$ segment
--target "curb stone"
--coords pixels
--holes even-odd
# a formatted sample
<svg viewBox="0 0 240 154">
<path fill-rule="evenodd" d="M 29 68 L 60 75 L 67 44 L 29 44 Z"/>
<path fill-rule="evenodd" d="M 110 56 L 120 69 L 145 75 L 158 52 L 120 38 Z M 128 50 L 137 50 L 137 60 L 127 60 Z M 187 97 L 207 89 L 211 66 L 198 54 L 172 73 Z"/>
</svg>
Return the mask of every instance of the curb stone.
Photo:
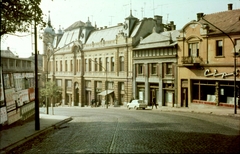
<svg viewBox="0 0 240 154">
<path fill-rule="evenodd" d="M 43 134 L 51 131 L 58 128 L 65 123 L 66 123 L 72 120 L 72 117 L 65 119 L 64 120 L 57 123 L 49 127 L 43 128 L 45 129 L 40 130 L 33 134 L 10 145 L 1 149 L 0 150 L 0 154 L 3 154 L 12 153 L 10 152 L 17 148 L 24 144 L 25 143 L 32 140 L 37 137 Z"/>
</svg>

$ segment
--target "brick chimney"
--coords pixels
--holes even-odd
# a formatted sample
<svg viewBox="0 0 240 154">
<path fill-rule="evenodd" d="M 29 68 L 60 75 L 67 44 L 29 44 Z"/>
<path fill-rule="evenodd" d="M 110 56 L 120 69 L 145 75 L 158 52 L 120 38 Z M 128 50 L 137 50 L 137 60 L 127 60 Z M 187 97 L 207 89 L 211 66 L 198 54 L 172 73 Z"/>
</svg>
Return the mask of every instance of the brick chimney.
<svg viewBox="0 0 240 154">
<path fill-rule="evenodd" d="M 198 21 L 203 17 L 204 13 L 197 13 L 197 21 Z"/>
<path fill-rule="evenodd" d="M 228 3 L 228 10 L 232 10 L 232 5 L 234 5 L 230 3 L 229 5 Z"/>
</svg>

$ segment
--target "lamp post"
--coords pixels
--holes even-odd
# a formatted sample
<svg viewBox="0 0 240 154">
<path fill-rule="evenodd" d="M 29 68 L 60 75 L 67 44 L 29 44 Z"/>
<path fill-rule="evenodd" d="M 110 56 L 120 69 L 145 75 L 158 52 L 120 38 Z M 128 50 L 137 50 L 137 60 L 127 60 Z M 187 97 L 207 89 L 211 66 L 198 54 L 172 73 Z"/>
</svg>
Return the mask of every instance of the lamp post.
<svg viewBox="0 0 240 154">
<path fill-rule="evenodd" d="M 48 82 L 48 72 L 49 74 L 48 69 L 48 64 L 51 56 L 55 54 L 53 52 L 53 48 L 51 44 L 52 43 L 48 43 L 48 48 L 51 49 L 47 51 L 49 51 L 46 56 L 47 58 L 47 67 L 46 78 L 46 82 Z M 46 114 L 49 114 L 48 104 L 47 95 L 45 99 L 46 99 Z M 53 105 L 51 101 L 52 113 L 53 114 L 54 113 L 53 109 Z"/>
<path fill-rule="evenodd" d="M 204 20 L 204 16 L 203 15 L 201 19 L 205 21 L 220 31 L 230 39 L 233 45 L 234 51 L 234 73 L 233 71 L 234 79 L 234 114 L 237 114 L 237 110 L 236 95 L 236 57 L 238 53 L 236 51 L 235 45 L 236 45 L 230 36 L 219 28 L 211 23 L 205 19 Z"/>
<path fill-rule="evenodd" d="M 106 78 L 105 91 L 106 89 L 106 107 L 108 110 L 108 95 L 107 97 L 108 92 L 107 79 L 107 69 L 105 68 L 97 62 L 91 59 L 89 60 L 95 63 L 105 70 Z"/>
<path fill-rule="evenodd" d="M 38 59 L 37 44 L 37 34 L 36 19 L 36 14 L 35 12 L 34 28 L 34 34 L 35 50 L 35 130 L 40 130 L 40 121 L 39 116 L 40 118 L 39 113 L 39 100 L 38 85 Z"/>
</svg>

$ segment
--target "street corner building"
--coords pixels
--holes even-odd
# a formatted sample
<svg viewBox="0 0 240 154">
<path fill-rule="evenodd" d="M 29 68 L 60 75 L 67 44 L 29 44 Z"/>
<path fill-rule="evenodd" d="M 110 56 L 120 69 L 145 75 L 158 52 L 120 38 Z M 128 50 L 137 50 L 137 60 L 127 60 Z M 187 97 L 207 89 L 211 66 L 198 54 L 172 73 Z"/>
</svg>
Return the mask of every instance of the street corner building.
<svg viewBox="0 0 240 154">
<path fill-rule="evenodd" d="M 239 96 L 239 87 L 240 83 L 239 76 L 239 63 L 234 63 L 235 57 L 239 62 L 239 58 L 235 55 L 239 53 L 240 45 L 240 9 L 232 10 L 232 4 L 228 4 L 228 10 L 211 14 L 197 13 L 197 19 L 188 23 L 181 29 L 179 38 L 178 39 L 178 44 L 179 48 L 178 53 L 179 57 L 178 62 L 178 105 L 182 107 L 187 107 L 196 104 L 208 104 L 213 105 L 234 107 L 234 88 L 236 85 L 236 96 Z M 236 82 L 234 82 L 234 74 L 236 68 Z"/>
</svg>

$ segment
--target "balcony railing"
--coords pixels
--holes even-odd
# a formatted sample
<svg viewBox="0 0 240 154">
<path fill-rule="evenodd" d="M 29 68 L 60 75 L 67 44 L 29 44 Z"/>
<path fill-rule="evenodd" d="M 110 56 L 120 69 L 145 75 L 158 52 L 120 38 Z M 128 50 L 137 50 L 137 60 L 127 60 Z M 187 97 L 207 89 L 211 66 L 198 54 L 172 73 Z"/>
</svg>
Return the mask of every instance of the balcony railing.
<svg viewBox="0 0 240 154">
<path fill-rule="evenodd" d="M 194 57 L 189 56 L 185 57 L 182 57 L 182 63 L 185 64 L 199 64 L 203 61 L 201 57 Z"/>
</svg>

